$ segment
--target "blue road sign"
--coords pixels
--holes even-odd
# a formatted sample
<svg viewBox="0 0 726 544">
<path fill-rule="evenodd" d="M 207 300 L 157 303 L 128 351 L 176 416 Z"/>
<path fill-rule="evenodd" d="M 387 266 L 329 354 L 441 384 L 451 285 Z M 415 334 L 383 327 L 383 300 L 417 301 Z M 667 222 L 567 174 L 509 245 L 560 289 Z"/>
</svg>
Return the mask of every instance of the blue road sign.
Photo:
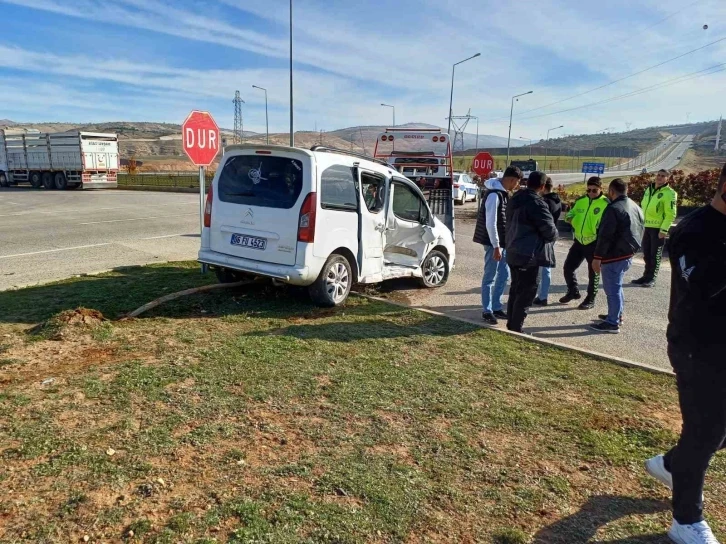
<svg viewBox="0 0 726 544">
<path fill-rule="evenodd" d="M 605 168 L 605 163 L 582 162 L 582 173 L 604 174 Z"/>
</svg>

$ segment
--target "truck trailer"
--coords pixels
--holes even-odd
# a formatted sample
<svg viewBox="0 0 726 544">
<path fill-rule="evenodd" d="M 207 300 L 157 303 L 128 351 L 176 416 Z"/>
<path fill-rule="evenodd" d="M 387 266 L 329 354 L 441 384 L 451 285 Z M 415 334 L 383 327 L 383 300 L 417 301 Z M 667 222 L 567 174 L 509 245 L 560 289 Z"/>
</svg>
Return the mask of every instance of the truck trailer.
<svg viewBox="0 0 726 544">
<path fill-rule="evenodd" d="M 118 147 L 118 138 L 116 134 L 75 131 L 59 133 L 45 133 L 21 130 L 6 129 L 0 131 L 0 187 L 16 186 L 21 183 L 27 183 L 34 188 L 56 189 L 60 190 L 82 188 L 86 189 L 99 188 L 117 188 L 117 175 L 119 166 Z"/>
</svg>

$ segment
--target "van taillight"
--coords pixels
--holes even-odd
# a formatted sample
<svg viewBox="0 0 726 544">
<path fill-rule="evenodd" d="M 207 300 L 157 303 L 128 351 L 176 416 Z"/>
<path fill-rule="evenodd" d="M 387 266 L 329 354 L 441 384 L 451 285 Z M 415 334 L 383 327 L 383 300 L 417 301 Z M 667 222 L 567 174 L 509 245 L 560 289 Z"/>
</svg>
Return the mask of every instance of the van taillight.
<svg viewBox="0 0 726 544">
<path fill-rule="evenodd" d="M 315 236 L 316 211 L 317 207 L 317 197 L 316 193 L 312 192 L 307 195 L 300 210 L 298 236 L 298 241 L 303 242 L 310 243 L 314 242 Z"/>
<path fill-rule="evenodd" d="M 204 211 L 204 227 L 208 228 L 211 227 L 211 220 L 213 197 L 213 186 L 210 184 L 207 196 Z"/>
<path fill-rule="evenodd" d="M 455 188 L 459 188 L 459 184 L 458 183 L 454 183 L 453 187 Z"/>
</svg>

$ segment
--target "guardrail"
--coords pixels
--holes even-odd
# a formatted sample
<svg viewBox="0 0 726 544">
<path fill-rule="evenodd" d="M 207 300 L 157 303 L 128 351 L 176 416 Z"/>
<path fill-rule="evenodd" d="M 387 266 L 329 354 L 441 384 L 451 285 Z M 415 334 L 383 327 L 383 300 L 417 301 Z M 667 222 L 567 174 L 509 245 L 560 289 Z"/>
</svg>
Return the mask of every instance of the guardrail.
<svg viewBox="0 0 726 544">
<path fill-rule="evenodd" d="M 119 172 L 117 179 L 119 186 L 136 186 L 159 187 L 188 188 L 199 188 L 199 176 L 195 173 L 179 173 L 175 172 L 169 173 L 158 173 L 126 174 Z M 205 177 L 207 187 L 213 181 L 214 174 L 208 172 Z"/>
</svg>

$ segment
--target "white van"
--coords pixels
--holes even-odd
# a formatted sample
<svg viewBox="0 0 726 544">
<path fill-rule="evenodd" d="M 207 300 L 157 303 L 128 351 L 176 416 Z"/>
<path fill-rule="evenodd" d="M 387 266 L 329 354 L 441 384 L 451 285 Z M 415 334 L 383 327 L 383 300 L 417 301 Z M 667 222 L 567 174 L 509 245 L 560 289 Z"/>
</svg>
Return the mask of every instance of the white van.
<svg viewBox="0 0 726 544">
<path fill-rule="evenodd" d="M 227 147 L 207 196 L 202 237 L 198 260 L 212 267 L 221 282 L 238 281 L 247 275 L 267 277 L 292 285 L 307 286 L 314 302 L 322 307 L 343 304 L 354 283 L 375 283 L 394 278 L 418 277 L 425 287 L 439 287 L 445 284 L 456 260 L 453 234 L 431 211 L 418 187 L 387 164 L 344 151 L 315 146 L 310 150 L 280 146 L 243 144 Z"/>
</svg>

